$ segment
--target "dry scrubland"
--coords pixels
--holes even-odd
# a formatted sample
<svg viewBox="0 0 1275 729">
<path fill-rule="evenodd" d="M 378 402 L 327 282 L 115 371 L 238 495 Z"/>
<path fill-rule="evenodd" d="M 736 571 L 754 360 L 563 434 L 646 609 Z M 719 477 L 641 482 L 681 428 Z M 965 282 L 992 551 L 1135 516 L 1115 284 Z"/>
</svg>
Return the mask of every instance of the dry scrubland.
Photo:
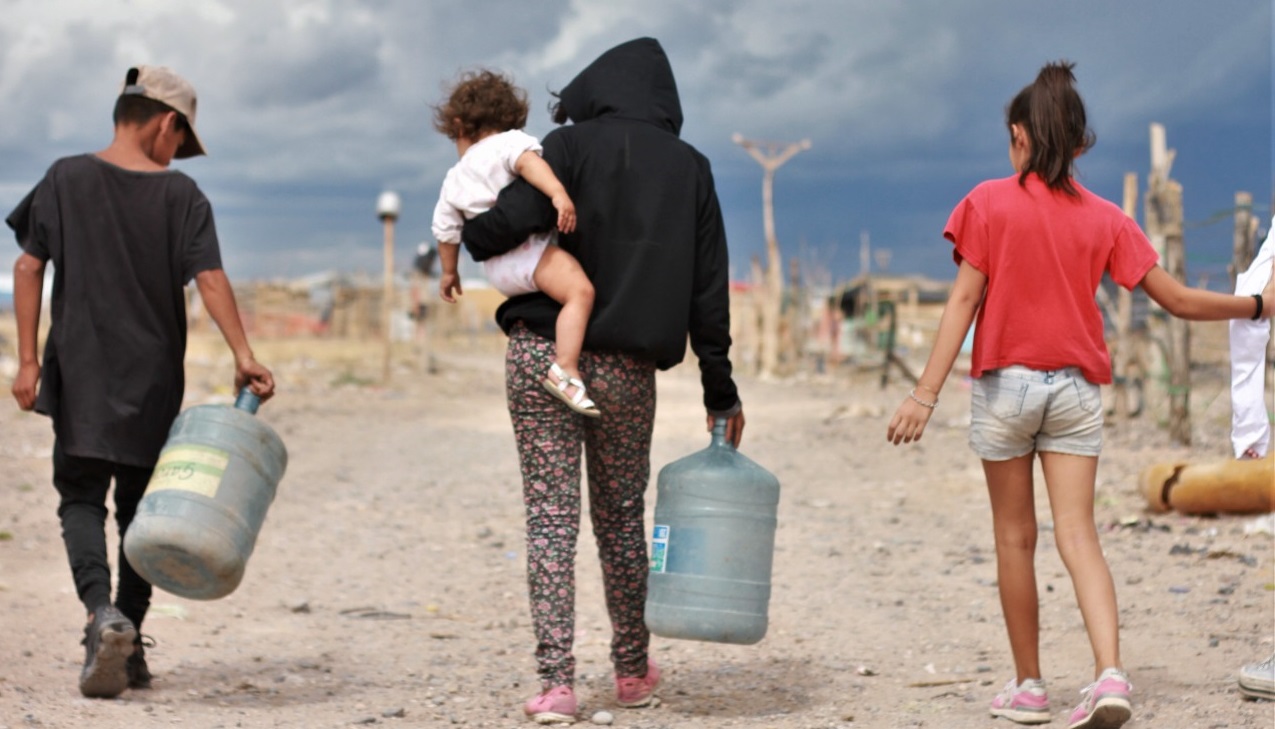
<svg viewBox="0 0 1275 729">
<path fill-rule="evenodd" d="M 48 421 L 0 406 L 0 727 L 349 727 L 523 727 L 520 704 L 536 687 L 524 586 L 522 512 L 513 442 L 503 407 L 502 342 L 494 336 L 434 343 L 433 368 L 421 368 L 410 351 L 397 351 L 391 383 L 379 385 L 380 349 L 374 342 L 259 341 L 256 349 L 278 374 L 281 395 L 260 413 L 286 440 L 291 460 L 241 587 L 225 600 L 193 603 L 159 591 L 145 629 L 158 643 L 149 653 L 156 688 L 107 701 L 86 701 L 76 691 L 82 620 L 60 542 L 50 477 Z M 583 713 L 611 710 L 617 727 L 933 728 L 1008 727 L 986 716 L 986 703 L 1012 672 L 998 604 L 990 523 L 980 468 L 965 446 L 968 390 L 954 378 L 922 444 L 895 449 L 884 442 L 885 425 L 905 387 L 879 388 L 877 374 L 841 370 L 835 376 L 763 382 L 741 377 L 748 422 L 743 452 L 776 473 L 783 485 L 769 634 L 759 645 L 742 647 L 653 639 L 653 652 L 666 674 L 657 709 L 619 710 L 610 705 L 609 636 L 591 535 L 580 544 L 577 640 Z M 1234 686 L 1237 667 L 1270 654 L 1275 626 L 1275 549 L 1270 534 L 1250 533 L 1254 518 L 1150 515 L 1134 486 L 1140 468 L 1162 459 L 1224 459 L 1229 408 L 1224 371 L 1197 369 L 1195 446 L 1175 449 L 1149 417 L 1126 430 L 1111 428 L 1099 475 L 1097 515 L 1121 600 L 1124 656 L 1136 687 L 1134 729 L 1271 728 L 1275 704 L 1242 700 Z M 1092 668 L 1068 578 L 1054 549 L 1047 505 L 1038 486 L 1044 661 L 1055 706 L 1054 726 L 1062 726 Z M 661 375 L 654 458 L 655 467 L 707 445 L 693 365 Z M 201 335 L 190 347 L 188 404 L 228 399 L 229 364 L 215 339 Z M 12 352 L 11 320 L 0 325 Z"/>
</svg>

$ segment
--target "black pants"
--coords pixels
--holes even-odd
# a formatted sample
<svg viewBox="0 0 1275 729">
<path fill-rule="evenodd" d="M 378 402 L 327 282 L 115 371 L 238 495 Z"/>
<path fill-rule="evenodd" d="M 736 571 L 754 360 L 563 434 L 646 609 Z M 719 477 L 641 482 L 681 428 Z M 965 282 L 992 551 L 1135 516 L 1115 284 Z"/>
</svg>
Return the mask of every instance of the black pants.
<svg viewBox="0 0 1275 729">
<path fill-rule="evenodd" d="M 63 451 L 60 442 L 55 442 L 53 454 L 53 482 L 60 496 L 58 511 L 65 545 L 78 596 L 88 612 L 111 603 L 111 575 L 107 552 L 105 525 L 107 513 L 106 498 L 113 477 L 115 481 L 115 518 L 120 536 L 118 588 L 114 604 L 139 630 L 150 604 L 153 587 L 132 569 L 123 551 L 123 536 L 132 520 L 154 469 L 120 464 L 105 460 L 68 455 Z"/>
</svg>

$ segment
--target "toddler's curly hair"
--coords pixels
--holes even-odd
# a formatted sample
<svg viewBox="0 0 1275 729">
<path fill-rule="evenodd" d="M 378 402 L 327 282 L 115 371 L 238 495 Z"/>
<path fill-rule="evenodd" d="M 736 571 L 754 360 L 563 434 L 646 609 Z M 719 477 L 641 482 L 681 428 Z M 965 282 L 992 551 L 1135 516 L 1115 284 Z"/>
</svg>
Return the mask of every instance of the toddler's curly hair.
<svg viewBox="0 0 1275 729">
<path fill-rule="evenodd" d="M 524 128 L 528 114 L 528 103 L 525 91 L 514 85 L 508 76 L 490 70 L 482 69 L 463 73 L 447 93 L 447 100 L 433 107 L 434 113 L 433 125 L 436 130 L 453 140 L 464 138 L 475 139 L 483 132 L 499 132 Z"/>
</svg>

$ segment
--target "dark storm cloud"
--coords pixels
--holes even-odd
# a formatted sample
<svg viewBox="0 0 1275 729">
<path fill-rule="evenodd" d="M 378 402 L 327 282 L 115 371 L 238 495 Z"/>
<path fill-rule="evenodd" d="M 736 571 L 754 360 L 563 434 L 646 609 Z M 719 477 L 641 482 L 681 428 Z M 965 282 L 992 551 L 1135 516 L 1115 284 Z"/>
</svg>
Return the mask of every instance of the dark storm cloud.
<svg viewBox="0 0 1275 729">
<path fill-rule="evenodd" d="M 757 139 L 811 139 L 814 145 L 783 168 L 776 182 L 776 219 L 781 239 L 839 244 L 853 261 L 861 228 L 899 251 L 898 262 L 925 258 L 904 253 L 905 247 L 933 244 L 945 209 L 975 180 L 1006 172 L 1003 106 L 1047 59 L 1073 59 L 1100 144 L 1080 162 L 1084 180 L 1102 195 L 1117 195 L 1124 170 L 1145 172 L 1147 124 L 1166 123 L 1192 211 L 1224 207 L 1235 189 L 1248 186 L 1259 200 L 1270 197 L 1271 9 L 1268 1 L 1201 3 L 1188 0 L 1087 0 L 1050 4 L 997 0 L 880 2 L 876 0 L 642 0 L 470 0 L 200 0 L 138 3 L 121 0 L 10 0 L 0 30 L 0 208 L 9 209 L 56 156 L 100 148 L 110 139 L 109 110 L 124 67 L 139 62 L 171 64 L 200 90 L 200 131 L 211 155 L 177 164 L 196 178 L 214 202 L 230 268 L 253 275 L 306 268 L 377 266 L 379 235 L 371 205 L 382 188 L 403 194 L 402 237 L 414 242 L 428 235 L 428 219 L 443 173 L 455 159 L 455 147 L 429 127 L 430 107 L 459 71 L 480 65 L 508 71 L 531 95 L 530 133 L 547 134 L 550 96 L 599 53 L 624 39 L 647 35 L 661 39 L 674 66 L 686 116 L 682 135 L 710 156 L 722 195 L 733 253 L 741 261 L 760 248 L 759 167 L 729 139 L 734 131 Z M 9 265 L 16 246 L 0 246 L 0 267 Z"/>
<path fill-rule="evenodd" d="M 382 41 L 378 33 L 372 28 L 347 29 L 326 25 L 304 33 L 271 33 L 259 38 L 261 44 L 236 60 L 235 87 L 239 95 L 233 100 L 250 107 L 302 107 L 361 89 L 365 90 L 378 84 L 380 65 L 378 55 Z"/>
<path fill-rule="evenodd" d="M 760 100 L 774 97 L 779 90 L 790 85 L 794 78 L 800 78 L 808 69 L 823 67 L 833 43 L 825 34 L 814 32 L 797 33 L 783 42 L 776 53 L 759 53 L 744 47 L 727 47 L 717 56 L 714 63 L 715 74 L 724 86 L 737 93 Z"/>
</svg>

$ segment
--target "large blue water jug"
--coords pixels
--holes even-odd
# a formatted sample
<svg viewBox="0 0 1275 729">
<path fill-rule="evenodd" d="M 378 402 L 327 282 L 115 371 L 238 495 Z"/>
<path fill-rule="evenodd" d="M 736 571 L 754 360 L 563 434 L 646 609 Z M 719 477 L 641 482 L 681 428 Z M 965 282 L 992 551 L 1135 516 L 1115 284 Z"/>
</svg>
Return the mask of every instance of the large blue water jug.
<svg viewBox="0 0 1275 729">
<path fill-rule="evenodd" d="M 775 476 L 736 450 L 725 438 L 726 420 L 716 420 L 709 447 L 665 466 L 659 473 L 645 617 L 650 632 L 664 637 L 750 645 L 763 639 L 767 629 L 774 542 L 780 486 Z"/>
<path fill-rule="evenodd" d="M 209 600 L 228 595 L 239 585 L 267 512 L 286 467 L 287 453 L 280 437 L 254 416 L 261 401 L 245 388 L 232 407 L 205 404 L 184 410 L 174 422 L 146 491 L 122 543 L 128 561 L 140 575 L 155 586 L 185 598 Z"/>
</svg>

